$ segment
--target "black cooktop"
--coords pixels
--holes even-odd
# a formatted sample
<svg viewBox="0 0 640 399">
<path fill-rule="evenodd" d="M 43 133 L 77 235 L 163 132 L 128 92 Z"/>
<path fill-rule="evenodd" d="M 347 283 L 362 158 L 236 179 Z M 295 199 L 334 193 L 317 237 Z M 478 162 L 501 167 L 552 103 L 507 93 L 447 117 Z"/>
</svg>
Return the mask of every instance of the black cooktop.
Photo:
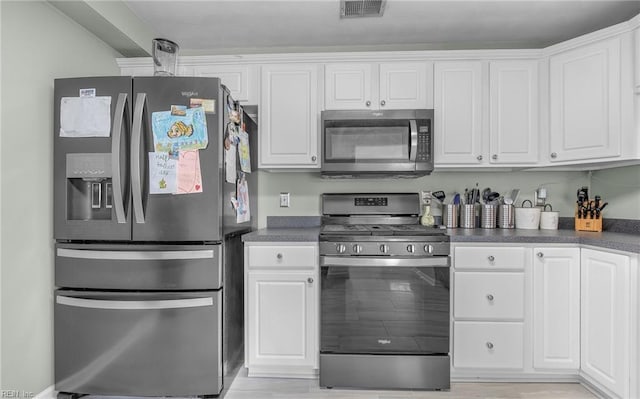
<svg viewBox="0 0 640 399">
<path fill-rule="evenodd" d="M 326 224 L 321 227 L 320 235 L 369 235 L 392 236 L 416 236 L 439 235 L 444 235 L 445 231 L 436 227 L 427 227 L 420 225 L 396 225 L 374 224 Z"/>
</svg>

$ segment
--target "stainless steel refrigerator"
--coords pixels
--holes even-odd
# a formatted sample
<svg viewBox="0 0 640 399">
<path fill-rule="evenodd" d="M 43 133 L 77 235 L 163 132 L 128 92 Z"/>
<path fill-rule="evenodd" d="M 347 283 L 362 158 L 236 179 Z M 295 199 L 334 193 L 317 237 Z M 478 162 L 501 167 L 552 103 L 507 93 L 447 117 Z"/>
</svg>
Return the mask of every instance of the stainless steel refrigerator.
<svg viewBox="0 0 640 399">
<path fill-rule="evenodd" d="M 255 122 L 236 104 L 218 78 L 170 77 L 93 77 L 55 80 L 54 97 L 54 210 L 55 272 L 54 315 L 55 387 L 60 396 L 72 397 L 85 394 L 131 396 L 207 396 L 220 394 L 243 359 L 243 254 L 240 235 L 254 228 L 257 192 L 256 173 L 241 173 L 240 155 L 224 148 L 242 131 L 247 131 L 251 168 L 256 169 L 257 128 Z M 194 124 L 184 123 L 181 130 L 158 132 L 157 115 L 167 116 L 164 121 L 179 121 L 183 115 L 193 115 Z M 251 220 L 238 223 L 238 177 L 244 176 L 250 202 L 240 201 L 242 210 L 251 212 Z M 169 140 L 183 135 L 183 142 L 160 156 L 167 162 L 157 167 L 158 137 Z M 199 160 L 183 163 L 179 153 L 191 151 L 195 145 Z M 190 182 L 192 190 L 170 189 L 177 182 Z M 158 175 L 167 176 L 168 184 L 155 186 Z M 186 140 L 196 129 L 201 139 Z"/>
</svg>

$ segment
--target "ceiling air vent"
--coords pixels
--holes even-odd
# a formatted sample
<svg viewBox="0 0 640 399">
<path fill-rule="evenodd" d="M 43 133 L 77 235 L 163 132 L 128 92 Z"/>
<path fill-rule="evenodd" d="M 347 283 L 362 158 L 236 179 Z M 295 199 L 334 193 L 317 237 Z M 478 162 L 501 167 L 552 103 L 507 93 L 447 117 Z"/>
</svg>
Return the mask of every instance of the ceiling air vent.
<svg viewBox="0 0 640 399">
<path fill-rule="evenodd" d="M 367 17 L 374 16 L 382 16 L 384 11 L 386 0 L 340 0 L 340 18 L 346 18 Z"/>
</svg>

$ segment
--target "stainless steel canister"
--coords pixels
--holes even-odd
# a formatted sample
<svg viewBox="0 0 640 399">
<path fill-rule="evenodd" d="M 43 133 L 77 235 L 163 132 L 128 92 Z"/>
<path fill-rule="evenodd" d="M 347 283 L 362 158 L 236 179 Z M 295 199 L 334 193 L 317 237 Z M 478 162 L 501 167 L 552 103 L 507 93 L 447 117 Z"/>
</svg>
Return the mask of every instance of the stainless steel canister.
<svg viewBox="0 0 640 399">
<path fill-rule="evenodd" d="M 445 214 L 444 218 L 446 227 L 449 228 L 457 228 L 459 225 L 459 204 L 447 204 L 445 208 L 444 207 Z"/>
<path fill-rule="evenodd" d="M 492 204 L 483 204 L 481 207 L 481 215 L 480 226 L 481 228 L 490 229 L 496 228 L 497 224 L 497 211 L 498 205 Z"/>
<path fill-rule="evenodd" d="M 466 205 L 461 205 L 460 210 L 460 228 L 476 228 L 476 208 L 474 204 L 464 204 Z"/>
<path fill-rule="evenodd" d="M 498 227 L 501 228 L 511 229 L 515 228 L 515 208 L 512 204 L 506 205 L 508 204 L 503 204 L 498 206 Z"/>
</svg>

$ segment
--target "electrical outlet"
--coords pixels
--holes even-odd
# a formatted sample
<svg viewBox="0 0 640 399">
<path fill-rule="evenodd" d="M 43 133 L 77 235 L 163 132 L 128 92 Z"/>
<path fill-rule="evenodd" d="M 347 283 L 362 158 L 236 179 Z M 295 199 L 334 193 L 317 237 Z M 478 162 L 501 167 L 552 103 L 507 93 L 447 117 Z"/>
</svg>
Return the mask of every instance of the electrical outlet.
<svg viewBox="0 0 640 399">
<path fill-rule="evenodd" d="M 289 207 L 290 205 L 290 193 L 280 193 L 280 207 Z"/>
</svg>

